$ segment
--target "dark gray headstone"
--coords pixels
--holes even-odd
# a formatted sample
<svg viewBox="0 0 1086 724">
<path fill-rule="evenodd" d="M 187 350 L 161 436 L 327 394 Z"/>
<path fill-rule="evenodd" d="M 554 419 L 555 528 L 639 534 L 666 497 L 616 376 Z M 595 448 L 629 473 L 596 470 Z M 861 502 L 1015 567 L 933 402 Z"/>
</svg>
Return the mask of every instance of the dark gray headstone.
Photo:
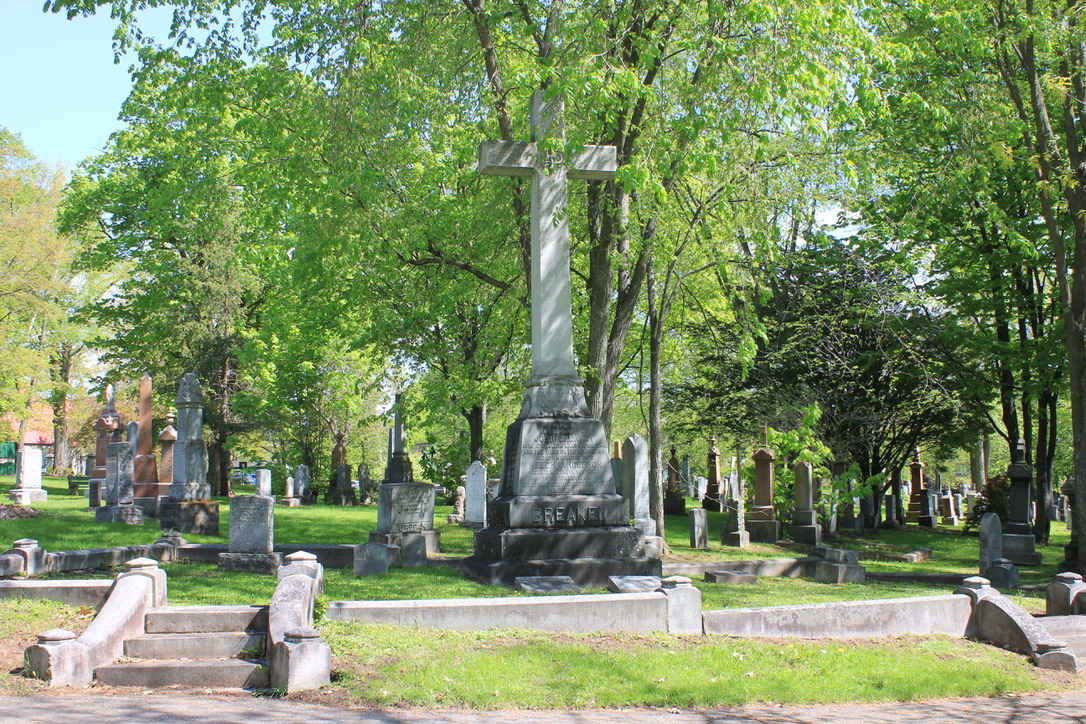
<svg viewBox="0 0 1086 724">
<path fill-rule="evenodd" d="M 987 570 L 996 560 L 1002 558 L 1002 531 L 1001 522 L 997 514 L 991 512 L 986 514 L 982 517 L 979 527 L 979 571 L 982 576 L 986 576 Z"/>
<path fill-rule="evenodd" d="M 688 511 L 689 521 L 689 526 L 690 546 L 695 549 L 708 549 L 707 510 L 703 508 L 693 508 Z"/>
</svg>

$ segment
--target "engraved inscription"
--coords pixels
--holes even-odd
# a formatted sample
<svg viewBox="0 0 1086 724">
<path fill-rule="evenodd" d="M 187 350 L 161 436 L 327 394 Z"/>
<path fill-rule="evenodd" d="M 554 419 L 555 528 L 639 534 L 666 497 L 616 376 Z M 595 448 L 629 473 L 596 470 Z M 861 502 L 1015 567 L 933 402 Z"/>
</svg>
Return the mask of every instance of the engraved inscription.
<svg viewBox="0 0 1086 724">
<path fill-rule="evenodd" d="M 540 506 L 533 509 L 533 522 L 548 527 L 586 525 L 602 523 L 602 514 L 599 506 L 569 505 L 567 506 Z"/>
<path fill-rule="evenodd" d="M 599 494 L 608 492 L 606 482 L 609 478 L 610 463 L 601 425 L 595 421 L 560 419 L 524 421 L 520 436 L 520 446 L 515 462 L 516 479 L 513 488 L 514 494 Z"/>
</svg>

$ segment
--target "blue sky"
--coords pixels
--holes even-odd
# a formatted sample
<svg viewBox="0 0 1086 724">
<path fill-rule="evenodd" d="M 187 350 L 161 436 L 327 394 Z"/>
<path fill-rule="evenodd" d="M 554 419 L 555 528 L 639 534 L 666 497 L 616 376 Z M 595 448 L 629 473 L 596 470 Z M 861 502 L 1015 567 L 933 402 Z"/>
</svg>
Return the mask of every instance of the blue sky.
<svg viewBox="0 0 1086 724">
<path fill-rule="evenodd" d="M 117 116 L 130 88 L 129 63 L 113 64 L 112 37 L 114 23 L 107 15 L 75 18 L 69 22 L 63 14 L 42 13 L 43 0 L 0 0 L 0 66 L 3 70 L 3 79 L 0 83 L 0 125 L 21 135 L 28 148 L 42 160 L 72 169 L 83 159 L 100 151 L 111 133 L 119 127 Z"/>
</svg>

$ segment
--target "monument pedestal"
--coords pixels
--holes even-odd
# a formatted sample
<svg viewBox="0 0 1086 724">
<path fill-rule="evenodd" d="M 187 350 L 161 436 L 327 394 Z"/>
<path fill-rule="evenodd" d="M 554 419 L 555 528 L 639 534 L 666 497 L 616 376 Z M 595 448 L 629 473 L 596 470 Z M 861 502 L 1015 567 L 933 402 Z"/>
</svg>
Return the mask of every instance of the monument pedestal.
<svg viewBox="0 0 1086 724">
<path fill-rule="evenodd" d="M 142 525 L 144 517 L 143 509 L 136 505 L 132 504 L 125 505 L 109 505 L 100 507 L 95 510 L 95 522 L 118 523 L 124 523 L 132 525 Z"/>
<path fill-rule="evenodd" d="M 821 525 L 815 524 L 813 525 L 793 525 L 788 527 L 789 534 L 794 542 L 799 543 L 813 545 L 821 545 L 822 539 L 822 530 Z"/>
<path fill-rule="evenodd" d="M 9 491 L 9 499 L 16 505 L 26 506 L 34 502 L 41 502 L 47 500 L 48 496 L 48 492 L 40 488 L 16 488 Z"/>
<path fill-rule="evenodd" d="M 749 539 L 754 542 L 773 543 L 781 539 L 781 522 L 774 520 L 747 520 L 745 527 L 749 535 Z"/>
<path fill-rule="evenodd" d="M 463 561 L 461 570 L 472 579 L 491 585 L 512 586 L 516 577 L 568 575 L 581 587 L 606 587 L 609 575 L 661 575 L 661 562 L 644 554 L 643 534 L 633 526 L 611 528 L 591 527 L 561 529 L 506 529 L 490 527 L 475 532 L 475 554 Z"/>
<path fill-rule="evenodd" d="M 1035 537 L 1031 534 L 1025 534 L 1003 533 L 1002 542 L 1003 557 L 1016 565 L 1028 567 L 1035 567 L 1041 565 L 1041 554 L 1035 551 Z"/>
<path fill-rule="evenodd" d="M 663 505 L 665 515 L 681 516 L 686 514 L 686 503 L 685 499 L 680 497 L 681 498 L 665 498 Z"/>
<path fill-rule="evenodd" d="M 726 546 L 742 548 L 749 547 L 750 543 L 750 535 L 748 531 L 743 529 L 732 531 L 725 531 L 722 536 L 722 544 Z"/>
<path fill-rule="evenodd" d="M 220 522 L 219 503 L 206 500 L 180 501 L 166 500 L 159 503 L 158 518 L 162 530 L 177 530 L 177 532 L 216 536 L 220 535 Z"/>
</svg>

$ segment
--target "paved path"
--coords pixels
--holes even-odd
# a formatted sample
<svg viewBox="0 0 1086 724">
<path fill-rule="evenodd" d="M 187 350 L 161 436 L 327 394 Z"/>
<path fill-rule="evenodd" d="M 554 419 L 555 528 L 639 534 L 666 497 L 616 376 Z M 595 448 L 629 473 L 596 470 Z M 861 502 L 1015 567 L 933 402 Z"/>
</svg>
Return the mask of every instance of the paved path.
<svg viewBox="0 0 1086 724">
<path fill-rule="evenodd" d="M 376 709 L 346 709 L 237 695 L 189 695 L 185 694 L 109 695 L 64 694 L 29 697 L 0 697 L 0 724 L 54 724 L 59 721 L 87 721 L 96 724 L 198 722 L 202 724 L 283 724 L 290 721 L 311 724 L 597 724 L 616 722 L 627 724 L 921 724 L 936 722 L 974 722 L 978 724 L 1063 724 L 1067 722 L 1086 722 L 1086 691 L 1079 692 L 913 703 L 892 702 L 870 705 L 795 707 L 744 707 L 739 709 L 702 711 L 626 710 L 599 710 L 567 712 L 500 711 L 486 712 L 412 708 Z"/>
</svg>

